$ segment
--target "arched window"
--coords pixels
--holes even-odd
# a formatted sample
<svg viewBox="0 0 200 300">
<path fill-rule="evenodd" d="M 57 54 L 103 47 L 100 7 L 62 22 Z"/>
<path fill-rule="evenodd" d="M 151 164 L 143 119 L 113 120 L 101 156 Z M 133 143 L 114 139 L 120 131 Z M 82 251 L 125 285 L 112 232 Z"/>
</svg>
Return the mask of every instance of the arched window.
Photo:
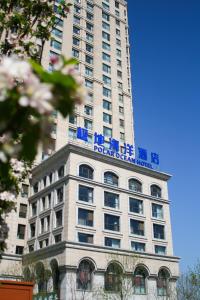
<svg viewBox="0 0 200 300">
<path fill-rule="evenodd" d="M 93 273 L 95 268 L 94 267 L 93 263 L 88 260 L 84 260 L 80 262 L 77 272 L 77 288 L 83 290 L 91 290 L 92 286 Z"/>
<path fill-rule="evenodd" d="M 119 264 L 112 262 L 114 263 L 110 263 L 106 271 L 105 276 L 105 290 L 108 291 L 119 292 L 121 287 L 122 279 L 123 270 L 122 269 L 119 265 Z"/>
<path fill-rule="evenodd" d="M 137 267 L 134 273 L 133 280 L 134 293 L 137 294 L 141 295 L 142 294 L 146 294 L 146 279 L 147 275 L 148 275 L 146 270 L 145 269 L 141 267 Z"/>
<path fill-rule="evenodd" d="M 133 179 L 129 179 L 129 189 L 136 192 L 142 192 L 142 186 L 141 182 L 137 180 L 132 178 Z"/>
<path fill-rule="evenodd" d="M 104 183 L 110 184 L 111 185 L 118 186 L 118 176 L 115 174 L 111 172 L 105 172 L 104 175 Z"/>
<path fill-rule="evenodd" d="M 90 179 L 93 179 L 93 169 L 89 166 L 85 164 L 81 164 L 83 165 L 80 165 L 79 170 L 79 176 Z"/>
<path fill-rule="evenodd" d="M 155 185 L 151 185 L 151 196 L 158 197 L 156 198 L 161 198 L 161 188 L 159 186 Z"/>
<path fill-rule="evenodd" d="M 168 292 L 168 284 L 170 275 L 168 271 L 164 269 L 161 269 L 158 274 L 157 285 L 157 290 L 158 296 L 167 296 Z"/>
<path fill-rule="evenodd" d="M 51 269 L 52 278 L 53 282 L 53 291 L 57 293 L 57 294 L 59 298 L 60 283 L 60 279 L 59 281 L 60 274 L 57 260 L 56 259 L 52 259 L 50 263 Z"/>
</svg>

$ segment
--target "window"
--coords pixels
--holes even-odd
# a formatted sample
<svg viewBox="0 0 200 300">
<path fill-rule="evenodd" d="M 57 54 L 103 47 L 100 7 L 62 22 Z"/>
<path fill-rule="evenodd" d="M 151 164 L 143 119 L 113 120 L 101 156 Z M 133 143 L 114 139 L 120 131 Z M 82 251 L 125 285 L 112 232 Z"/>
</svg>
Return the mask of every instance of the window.
<svg viewBox="0 0 200 300">
<path fill-rule="evenodd" d="M 138 267 L 138 269 L 137 267 L 134 273 L 133 284 L 134 289 L 134 293 L 139 295 L 144 294 L 146 294 L 146 281 L 147 273 L 145 269 L 143 268 Z"/>
<path fill-rule="evenodd" d="M 58 170 L 58 179 L 62 178 L 63 176 L 64 178 L 64 166 L 61 166 Z"/>
<path fill-rule="evenodd" d="M 118 10 L 119 8 L 119 2 L 115 1 L 115 6 Z"/>
<path fill-rule="evenodd" d="M 120 30 L 118 29 L 116 29 L 116 35 L 120 36 Z"/>
<path fill-rule="evenodd" d="M 117 49 L 116 50 L 116 55 L 119 57 L 121 57 L 121 50 Z"/>
<path fill-rule="evenodd" d="M 111 59 L 110 55 L 103 52 L 102 55 L 102 59 L 105 61 L 110 62 L 111 60 Z"/>
<path fill-rule="evenodd" d="M 168 295 L 168 291 L 169 279 L 170 275 L 168 271 L 163 269 L 161 269 L 158 274 L 157 285 L 157 290 L 158 296 L 166 296 Z"/>
<path fill-rule="evenodd" d="M 166 247 L 165 246 L 155 245 L 155 253 L 159 255 L 166 255 Z"/>
<path fill-rule="evenodd" d="M 72 56 L 76 57 L 74 58 L 79 58 L 79 51 L 75 49 L 72 49 Z"/>
<path fill-rule="evenodd" d="M 111 110 L 112 105 L 111 102 L 107 101 L 108 100 L 103 100 L 103 108 L 107 110 Z"/>
<path fill-rule="evenodd" d="M 93 179 L 93 170 L 90 166 L 83 164 L 84 165 L 80 165 L 79 170 L 79 176 L 90 179 Z"/>
<path fill-rule="evenodd" d="M 110 21 L 110 17 L 107 13 L 103 12 L 102 13 L 102 18 L 107 21 Z"/>
<path fill-rule="evenodd" d="M 102 2 L 102 5 L 103 9 L 108 10 L 109 10 L 109 5 L 105 4 L 107 3 Z"/>
<path fill-rule="evenodd" d="M 24 239 L 25 237 L 25 227 L 27 226 L 20 224 L 18 224 L 17 237 L 19 239 Z"/>
<path fill-rule="evenodd" d="M 152 203 L 152 217 L 155 218 L 159 219 L 163 219 L 163 206 L 161 205 L 157 205 L 159 204 Z"/>
<path fill-rule="evenodd" d="M 110 263 L 106 271 L 105 276 L 105 289 L 106 291 L 115 292 L 119 292 L 120 290 L 121 283 L 121 279 L 123 272 L 122 268 L 119 265 L 119 264 L 112 262 L 114 263 Z"/>
<path fill-rule="evenodd" d="M 159 239 L 165 239 L 164 226 L 162 225 L 157 224 L 153 224 L 153 226 L 154 238 Z"/>
<path fill-rule="evenodd" d="M 36 237 L 35 236 L 36 228 L 35 223 L 31 223 L 33 224 L 30 224 L 30 238 Z"/>
<path fill-rule="evenodd" d="M 112 208 L 119 209 L 119 195 L 117 194 L 112 193 L 108 192 L 104 192 L 104 206 L 110 207 Z"/>
<path fill-rule="evenodd" d="M 56 220 L 55 225 L 56 228 L 62 226 L 62 210 L 60 210 L 56 212 L 55 215 L 55 222 Z"/>
<path fill-rule="evenodd" d="M 86 55 L 85 58 L 86 63 L 91 64 L 93 64 L 93 58 L 90 56 Z"/>
<path fill-rule="evenodd" d="M 78 223 L 79 225 L 88 226 L 92 227 L 93 225 L 93 211 L 88 210 L 80 208 L 78 210 Z"/>
<path fill-rule="evenodd" d="M 111 67 L 105 64 L 103 64 L 102 67 L 103 71 L 110 74 L 111 72 Z"/>
<path fill-rule="evenodd" d="M 58 243 L 62 241 L 62 235 L 60 234 L 54 236 L 55 243 Z"/>
<path fill-rule="evenodd" d="M 120 12 L 117 10 L 115 10 L 115 15 L 118 17 L 120 17 Z"/>
<path fill-rule="evenodd" d="M 111 124 L 112 122 L 112 116 L 106 113 L 103 113 L 103 121 L 106 123 Z"/>
<path fill-rule="evenodd" d="M 18 255 L 23 255 L 24 249 L 24 247 L 22 246 L 16 246 L 16 252 L 14 252 Z"/>
<path fill-rule="evenodd" d="M 93 88 L 93 81 L 86 79 L 85 80 L 85 86 L 89 88 Z"/>
<path fill-rule="evenodd" d="M 29 248 L 29 253 L 34 251 L 34 245 L 30 245 L 28 246 Z"/>
<path fill-rule="evenodd" d="M 73 45 L 78 46 L 80 45 L 80 40 L 74 37 L 73 38 Z"/>
<path fill-rule="evenodd" d="M 93 35 L 87 32 L 86 33 L 86 40 L 89 42 L 93 42 Z"/>
<path fill-rule="evenodd" d="M 69 118 L 69 123 L 72 124 L 76 125 L 77 123 L 77 116 L 73 115 L 70 115 Z"/>
<path fill-rule="evenodd" d="M 119 101 L 120 102 L 124 103 L 123 102 L 123 95 L 120 94 L 118 95 Z"/>
<path fill-rule="evenodd" d="M 116 19 L 115 18 L 115 22 L 117 26 L 120 26 L 120 20 Z"/>
<path fill-rule="evenodd" d="M 118 176 L 115 174 L 111 172 L 105 172 L 104 175 L 104 183 L 116 186 L 118 186 Z"/>
<path fill-rule="evenodd" d="M 109 138 L 112 137 L 112 129 L 109 128 L 104 126 L 103 129 L 103 134 L 104 136 Z"/>
<path fill-rule="evenodd" d="M 161 188 L 159 186 L 155 185 L 151 185 L 151 196 L 158 197 L 156 198 L 161 198 Z"/>
<path fill-rule="evenodd" d="M 61 39 L 62 39 L 63 33 L 62 31 L 56 28 L 53 28 L 52 33 L 53 34 L 57 37 Z"/>
<path fill-rule="evenodd" d="M 120 229 L 120 217 L 118 216 L 107 214 L 105 214 L 104 217 L 104 226 L 105 230 L 118 231 L 119 233 Z"/>
<path fill-rule="evenodd" d="M 64 199 L 63 194 L 63 187 L 60 188 L 59 187 L 56 191 L 57 197 L 57 203 L 63 202 L 63 197 Z"/>
<path fill-rule="evenodd" d="M 56 48 L 54 49 L 61 50 L 62 48 L 62 44 L 59 42 L 55 40 L 51 40 L 51 44 L 50 42 L 51 47 Z"/>
<path fill-rule="evenodd" d="M 103 75 L 102 80 L 103 78 L 103 83 L 107 85 L 111 86 L 111 78 L 105 75 Z"/>
<path fill-rule="evenodd" d="M 88 12 L 86 12 L 86 18 L 91 21 L 93 21 L 94 16 L 92 16 L 94 15 Z"/>
<path fill-rule="evenodd" d="M 104 29 L 109 31 L 110 29 L 110 24 L 106 23 L 107 22 L 102 21 L 102 26 Z"/>
<path fill-rule="evenodd" d="M 44 233 L 45 231 L 44 223 L 44 219 L 43 217 L 40 221 L 40 234 Z"/>
<path fill-rule="evenodd" d="M 40 190 L 39 189 L 38 182 L 36 182 L 33 186 L 33 192 L 36 193 Z"/>
<path fill-rule="evenodd" d="M 64 22 L 63 21 L 63 20 L 57 17 L 55 19 L 55 23 L 54 24 L 59 27 L 63 27 Z"/>
<path fill-rule="evenodd" d="M 87 260 L 83 260 L 79 265 L 77 272 L 77 289 L 87 291 L 85 290 L 90 290 L 92 289 L 92 285 L 94 268 L 94 264 Z"/>
<path fill-rule="evenodd" d="M 79 7 L 74 5 L 74 13 L 76 13 L 80 14 L 81 12 L 81 8 L 79 8 Z"/>
<path fill-rule="evenodd" d="M 90 45 L 86 43 L 86 51 L 92 53 L 93 53 L 93 46 Z"/>
<path fill-rule="evenodd" d="M 143 201 L 141 200 L 130 198 L 129 199 L 129 208 L 130 212 L 136 213 L 139 214 L 143 214 Z"/>
<path fill-rule="evenodd" d="M 87 202 L 89 203 L 93 203 L 93 188 L 81 185 L 79 185 L 79 198 L 77 198 L 81 201 Z"/>
<path fill-rule="evenodd" d="M 119 70 L 117 70 L 117 75 L 121 80 L 122 78 L 122 72 Z"/>
<path fill-rule="evenodd" d="M 120 248 L 120 239 L 111 238 L 109 237 L 105 237 L 105 246 L 115 248 Z"/>
<path fill-rule="evenodd" d="M 110 41 L 110 34 L 109 34 L 106 32 L 102 31 L 102 38 L 108 41 Z"/>
<path fill-rule="evenodd" d="M 84 109 L 84 113 L 87 115 L 91 116 L 93 114 L 93 110 L 92 107 L 85 105 Z"/>
<path fill-rule="evenodd" d="M 130 219 L 130 224 L 131 234 L 140 235 L 140 236 L 144 236 L 144 223 L 143 221 L 133 220 L 135 219 Z"/>
<path fill-rule="evenodd" d="M 92 130 L 93 124 L 94 123 L 90 120 L 86 119 L 84 119 L 84 127 L 89 130 Z M 89 137 L 89 136 L 88 135 L 88 137 Z"/>
<path fill-rule="evenodd" d="M 122 67 L 122 63 L 121 60 L 117 59 L 117 65 L 118 67 Z"/>
<path fill-rule="evenodd" d="M 105 87 L 103 87 L 103 95 L 106 97 L 111 98 L 111 90 Z"/>
<path fill-rule="evenodd" d="M 119 112 L 120 114 L 124 114 L 124 108 L 121 106 L 119 106 Z"/>
<path fill-rule="evenodd" d="M 105 50 L 110 51 L 111 49 L 110 45 L 108 43 L 104 42 L 102 42 L 102 48 Z"/>
<path fill-rule="evenodd" d="M 120 127 L 124 128 L 124 120 L 122 119 L 119 120 L 120 126 Z"/>
<path fill-rule="evenodd" d="M 37 202 L 35 202 L 31 204 L 32 213 L 32 217 L 33 216 L 37 215 Z"/>
<path fill-rule="evenodd" d="M 141 194 L 142 190 L 142 186 L 141 182 L 135 179 L 129 179 L 129 189 L 135 192 L 140 192 Z"/>
<path fill-rule="evenodd" d="M 92 11 L 93 11 L 93 5 L 88 2 L 87 3 L 87 10 Z"/>
<path fill-rule="evenodd" d="M 69 139 L 74 140 L 76 139 L 77 134 L 75 129 L 69 128 L 68 133 Z"/>
<path fill-rule="evenodd" d="M 87 22 L 86 23 L 86 29 L 90 31 L 93 31 L 93 25 Z"/>
<path fill-rule="evenodd" d="M 89 76 L 93 76 L 93 69 L 89 68 L 90 67 L 85 67 L 85 75 Z"/>
<path fill-rule="evenodd" d="M 73 26 L 73 33 L 79 35 L 80 35 L 80 28 L 79 28 L 75 26 Z"/>
<path fill-rule="evenodd" d="M 87 100 L 91 102 L 93 102 L 93 93 L 89 92 L 87 96 Z"/>
<path fill-rule="evenodd" d="M 22 184 L 21 192 L 21 196 L 24 197 L 28 197 L 29 186 L 26 184 Z"/>
<path fill-rule="evenodd" d="M 26 218 L 27 214 L 27 205 L 26 204 L 22 204 L 21 202 L 19 212 L 19 217 L 22 218 Z"/>
<path fill-rule="evenodd" d="M 134 242 L 132 241 L 131 243 L 131 247 L 133 251 L 140 252 L 145 252 L 145 244 L 143 243 L 138 242 Z"/>
<path fill-rule="evenodd" d="M 125 134 L 122 132 L 120 132 L 120 139 L 121 141 L 125 141 Z"/>
<path fill-rule="evenodd" d="M 78 236 L 78 241 L 82 243 L 88 243 L 93 244 L 93 235 L 84 233 L 80 233 L 79 231 Z"/>
<path fill-rule="evenodd" d="M 116 44 L 119 46 L 121 46 L 121 40 L 117 38 L 116 40 Z"/>
</svg>

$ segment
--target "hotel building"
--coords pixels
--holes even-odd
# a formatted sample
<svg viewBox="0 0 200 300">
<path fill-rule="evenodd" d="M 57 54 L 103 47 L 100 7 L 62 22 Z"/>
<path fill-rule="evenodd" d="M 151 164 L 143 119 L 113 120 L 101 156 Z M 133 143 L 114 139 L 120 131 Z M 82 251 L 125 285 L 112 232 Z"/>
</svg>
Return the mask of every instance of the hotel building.
<svg viewBox="0 0 200 300">
<path fill-rule="evenodd" d="M 84 80 L 88 95 L 83 105 L 77 105 L 74 114 L 65 119 L 55 112 L 52 134 L 48 149 L 39 149 L 35 167 L 32 172 L 32 177 L 28 200 L 19 203 L 19 210 L 26 211 L 20 205 L 28 204 L 28 221 L 26 217 L 23 222 L 19 223 L 18 215 L 13 216 L 14 231 L 20 225 L 24 225 L 24 238 L 22 243 L 17 231 L 13 235 L 13 249 L 19 258 L 16 246 L 25 248 L 24 263 L 35 263 L 37 269 L 43 272 L 46 267 L 52 270 L 52 277 L 46 284 L 49 291 L 57 290 L 61 300 L 83 299 L 114 299 L 115 295 L 126 293 L 126 299 L 164 299 L 175 290 L 175 284 L 179 274 L 178 258 L 173 255 L 173 251 L 168 192 L 167 183 L 171 175 L 145 167 L 145 163 L 133 163 L 135 156 L 135 148 L 131 84 L 127 5 L 125 0 L 74 0 L 71 12 L 66 20 L 60 19 L 57 13 L 57 25 L 52 32 L 54 39 L 45 45 L 42 63 L 45 68 L 51 71 L 52 67 L 49 62 L 49 56 L 62 54 L 76 57 L 79 62 L 77 68 Z M 44 289 L 45 282 L 40 280 L 36 288 L 36 293 Z M 122 274 L 128 274 L 125 278 L 126 286 L 122 288 Z M 131 278 L 131 288 L 127 278 Z M 58 0 L 55 4 L 55 14 L 57 7 Z M 27 266 L 26 271 L 30 271 Z"/>
</svg>

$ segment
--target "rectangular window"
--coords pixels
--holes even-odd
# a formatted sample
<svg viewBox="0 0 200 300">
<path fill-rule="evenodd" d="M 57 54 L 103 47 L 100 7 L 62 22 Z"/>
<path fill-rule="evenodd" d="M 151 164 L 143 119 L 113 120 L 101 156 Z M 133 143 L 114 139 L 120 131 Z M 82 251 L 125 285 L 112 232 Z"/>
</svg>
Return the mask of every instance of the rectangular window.
<svg viewBox="0 0 200 300">
<path fill-rule="evenodd" d="M 118 84 L 118 90 L 122 90 L 123 88 L 123 84 L 120 82 L 116 83 Z"/>
<path fill-rule="evenodd" d="M 92 43 L 93 41 L 93 35 L 87 32 L 86 33 L 86 39 L 87 41 Z"/>
<path fill-rule="evenodd" d="M 145 252 L 145 243 L 135 242 L 132 241 L 131 243 L 131 247 L 133 251 L 140 252 Z"/>
<path fill-rule="evenodd" d="M 93 5 L 88 2 L 87 3 L 87 10 L 94 12 L 93 11 Z"/>
<path fill-rule="evenodd" d="M 87 100 L 90 102 L 93 102 L 93 93 L 89 92 L 87 96 Z"/>
<path fill-rule="evenodd" d="M 80 40 L 74 37 L 73 38 L 73 45 L 78 46 L 80 45 Z"/>
<path fill-rule="evenodd" d="M 93 235 L 84 233 L 80 233 L 79 231 L 78 236 L 78 241 L 82 243 L 88 243 L 93 244 Z"/>
<path fill-rule="evenodd" d="M 60 188 L 59 187 L 56 191 L 57 197 L 57 203 L 63 202 L 63 197 L 64 199 L 63 195 L 64 197 L 63 192 L 63 187 Z"/>
<path fill-rule="evenodd" d="M 94 123 L 90 120 L 86 119 L 84 119 L 84 127 L 89 130 L 92 130 L 93 124 Z"/>
<path fill-rule="evenodd" d="M 110 24 L 106 23 L 107 22 L 102 21 L 102 26 L 104 29 L 109 31 L 110 29 Z"/>
<path fill-rule="evenodd" d="M 119 94 L 118 96 L 119 102 L 122 102 L 123 104 L 123 95 Z"/>
<path fill-rule="evenodd" d="M 116 49 L 116 55 L 119 57 L 121 57 L 121 50 L 120 49 Z"/>
<path fill-rule="evenodd" d="M 112 105 L 111 102 L 107 101 L 108 100 L 103 100 L 103 108 L 107 110 L 111 110 Z"/>
<path fill-rule="evenodd" d="M 79 51 L 75 49 L 72 49 L 72 56 L 76 57 L 74 58 L 79 58 Z"/>
<path fill-rule="evenodd" d="M 85 67 L 85 75 L 87 76 L 91 76 L 92 78 L 93 74 L 93 69 L 89 68 L 90 67 Z"/>
<path fill-rule="evenodd" d="M 122 63 L 121 60 L 117 59 L 117 66 L 121 68 L 122 67 Z"/>
<path fill-rule="evenodd" d="M 140 236 L 144 236 L 144 223 L 143 221 L 133 220 L 135 219 L 130 219 L 130 224 L 131 234 L 140 235 Z"/>
<path fill-rule="evenodd" d="M 103 120 L 105 123 L 112 124 L 112 116 L 106 113 L 103 113 Z"/>
<path fill-rule="evenodd" d="M 31 204 L 32 213 L 32 217 L 33 216 L 37 215 L 37 202 L 35 202 Z"/>
<path fill-rule="evenodd" d="M 50 42 L 51 47 L 55 48 L 53 49 L 61 50 L 62 48 L 62 44 L 59 42 L 55 40 L 51 40 L 51 44 Z"/>
<path fill-rule="evenodd" d="M 105 61 L 110 62 L 111 60 L 111 56 L 110 55 L 103 52 L 102 55 L 102 59 Z"/>
<path fill-rule="evenodd" d="M 103 87 L 103 95 L 106 97 L 111 98 L 111 90 L 107 88 Z"/>
<path fill-rule="evenodd" d="M 130 198 L 129 199 L 129 211 L 135 213 L 139 214 L 143 214 L 143 201 L 141 200 Z"/>
<path fill-rule="evenodd" d="M 85 58 L 86 63 L 91 64 L 93 64 L 93 58 L 90 56 L 86 55 Z"/>
<path fill-rule="evenodd" d="M 122 72 L 118 70 L 117 69 L 117 74 L 118 78 L 122 79 Z"/>
<path fill-rule="evenodd" d="M 26 184 L 22 184 L 21 192 L 21 196 L 24 197 L 28 197 L 29 186 Z"/>
<path fill-rule="evenodd" d="M 107 32 L 102 31 L 102 38 L 108 41 L 110 41 L 110 34 L 106 33 Z"/>
<path fill-rule="evenodd" d="M 115 10 L 115 15 L 118 17 L 120 17 L 120 12 L 117 10 Z"/>
<path fill-rule="evenodd" d="M 93 87 L 93 81 L 86 79 L 85 80 L 85 86 L 92 89 Z"/>
<path fill-rule="evenodd" d="M 75 26 L 73 26 L 73 33 L 77 35 L 80 35 L 80 28 L 79 28 Z"/>
<path fill-rule="evenodd" d="M 105 50 L 110 51 L 111 49 L 110 44 L 106 43 L 107 42 L 102 42 L 102 48 Z"/>
<path fill-rule="evenodd" d="M 102 2 L 102 8 L 106 10 L 109 10 L 109 5 L 105 4 L 107 3 Z"/>
<path fill-rule="evenodd" d="M 93 31 L 93 25 L 87 22 L 86 23 L 86 29 L 90 31 Z"/>
<path fill-rule="evenodd" d="M 56 220 L 55 224 L 56 228 L 62 226 L 63 221 L 62 220 L 62 210 L 60 210 L 56 212 L 55 215 L 55 220 Z"/>
<path fill-rule="evenodd" d="M 115 1 L 115 6 L 118 10 L 119 8 L 119 2 Z"/>
<path fill-rule="evenodd" d="M 120 30 L 118 29 L 116 29 L 116 35 L 120 36 Z"/>
<path fill-rule="evenodd" d="M 75 125 L 77 124 L 77 116 L 73 115 L 69 115 L 69 123 Z"/>
<path fill-rule="evenodd" d="M 105 214 L 104 217 L 104 226 L 106 230 L 116 231 L 120 231 L 120 217 L 118 216 L 107 214 Z"/>
<path fill-rule="evenodd" d="M 31 223 L 33 224 L 30 224 L 30 238 L 36 237 L 35 236 L 36 228 L 35 223 Z"/>
<path fill-rule="evenodd" d="M 102 76 L 102 77 L 104 84 L 109 85 L 110 87 L 111 83 L 111 78 L 105 75 Z"/>
<path fill-rule="evenodd" d="M 105 64 L 103 64 L 102 67 L 103 71 L 109 74 L 111 73 L 111 67 Z"/>
<path fill-rule="evenodd" d="M 121 141 L 125 141 L 125 134 L 122 132 L 120 132 L 120 139 Z"/>
<path fill-rule="evenodd" d="M 63 27 L 64 22 L 63 21 L 63 20 L 57 17 L 55 19 L 55 25 L 59 27 Z"/>
<path fill-rule="evenodd" d="M 124 128 L 124 120 L 122 119 L 119 120 L 120 126 L 120 127 Z"/>
<path fill-rule="evenodd" d="M 105 246 L 115 248 L 120 248 L 120 239 L 111 238 L 109 237 L 105 237 Z"/>
<path fill-rule="evenodd" d="M 84 113 L 87 115 L 92 116 L 93 112 L 93 108 L 87 105 L 85 105 L 84 108 Z"/>
<path fill-rule="evenodd" d="M 26 204 L 22 204 L 21 202 L 19 212 L 19 217 L 22 218 L 26 218 L 27 214 L 27 205 Z"/>
<path fill-rule="evenodd" d="M 86 18 L 91 21 L 93 21 L 94 16 L 92 16 L 94 15 L 88 12 L 86 12 Z"/>
<path fill-rule="evenodd" d="M 116 39 L 116 44 L 119 46 L 121 46 L 121 40 L 120 39 Z"/>
<path fill-rule="evenodd" d="M 24 239 L 25 237 L 25 227 L 27 226 L 20 224 L 18 224 L 17 237 L 19 239 Z"/>
<path fill-rule="evenodd" d="M 53 28 L 52 30 L 52 34 L 53 34 L 57 37 L 61 39 L 62 39 L 63 33 L 62 31 L 56 28 Z"/>
<path fill-rule="evenodd" d="M 103 135 L 108 138 L 112 137 L 112 129 L 109 128 L 104 126 L 103 129 Z"/>
<path fill-rule="evenodd" d="M 165 239 L 164 226 L 162 225 L 157 224 L 153 224 L 153 226 L 154 238 L 159 239 Z"/>
<path fill-rule="evenodd" d="M 166 255 L 166 247 L 165 246 L 155 245 L 155 253 L 159 255 Z"/>
<path fill-rule="evenodd" d="M 86 51 L 92 53 L 93 53 L 93 46 L 90 45 L 86 43 Z"/>
<path fill-rule="evenodd" d="M 152 203 L 152 217 L 155 218 L 159 219 L 163 219 L 163 206 L 161 205 L 156 204 Z"/>
<path fill-rule="evenodd" d="M 81 8 L 77 6 L 74 5 L 74 13 L 80 14 L 81 12 Z"/>
<path fill-rule="evenodd" d="M 55 243 L 58 243 L 62 241 L 62 235 L 60 234 L 54 236 Z"/>
<path fill-rule="evenodd" d="M 93 227 L 93 211 L 88 210 L 80 208 L 78 210 L 78 224 L 80 225 Z"/>
<path fill-rule="evenodd" d="M 110 207 L 112 208 L 119 209 L 119 195 L 114 193 L 106 192 L 104 192 L 104 206 Z"/>
<path fill-rule="evenodd" d="M 102 13 L 102 18 L 107 21 L 110 21 L 110 17 L 107 13 L 103 12 Z"/>
<path fill-rule="evenodd" d="M 116 25 L 120 27 L 120 20 L 116 19 L 115 21 Z"/>
<path fill-rule="evenodd" d="M 81 185 L 79 185 L 79 200 L 82 201 L 90 203 L 93 203 L 93 188 Z"/>
<path fill-rule="evenodd" d="M 16 252 L 14 252 L 18 255 L 23 255 L 24 249 L 24 247 L 22 246 L 16 246 Z"/>
<path fill-rule="evenodd" d="M 119 106 L 119 112 L 120 114 L 124 114 L 124 108 L 121 106 Z"/>
<path fill-rule="evenodd" d="M 69 128 L 68 132 L 68 136 L 70 140 L 75 140 L 77 136 L 76 130 L 71 128 Z"/>
</svg>

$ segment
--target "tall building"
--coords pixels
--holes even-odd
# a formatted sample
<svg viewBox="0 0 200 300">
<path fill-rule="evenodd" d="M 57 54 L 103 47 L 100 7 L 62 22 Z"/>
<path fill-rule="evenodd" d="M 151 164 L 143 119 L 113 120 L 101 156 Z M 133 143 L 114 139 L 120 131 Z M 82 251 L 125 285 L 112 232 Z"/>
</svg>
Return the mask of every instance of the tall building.
<svg viewBox="0 0 200 300">
<path fill-rule="evenodd" d="M 139 158 L 135 153 L 135 148 L 130 67 L 128 25 L 126 0 L 74 0 L 73 8 L 67 19 L 63 21 L 57 13 L 57 24 L 52 32 L 54 39 L 45 45 L 42 62 L 45 68 L 51 71 L 50 56 L 63 54 L 76 57 L 79 62 L 77 67 L 85 83 L 88 95 L 84 104 L 76 106 L 74 114 L 65 119 L 55 112 L 51 141 L 48 149 L 38 149 L 37 164 L 33 170 L 29 198 L 28 221 L 20 222 L 13 219 L 14 228 L 17 233 L 13 234 L 13 249 L 17 246 L 26 248 L 24 259 L 27 275 L 31 270 L 26 264 L 35 264 L 41 275 L 35 290 L 36 294 L 46 288 L 50 292 L 58 291 L 61 300 L 84 299 L 105 299 L 109 294 L 110 299 L 117 293 L 126 293 L 126 299 L 160 299 L 175 291 L 175 285 L 179 272 L 178 264 L 179 258 L 174 256 L 173 251 L 168 191 L 167 185 L 170 175 L 153 169 L 160 159 L 155 153 L 151 153 L 151 162 L 147 162 L 147 151 L 139 148 Z M 42 279 L 46 268 L 52 270 L 52 277 L 46 282 Z M 17 228 L 23 224 L 24 239 L 21 243 Z M 125 288 L 121 282 L 122 274 L 127 274 Z M 19 212 L 26 209 L 19 205 Z M 58 0 L 55 4 L 56 11 Z M 21 244 L 27 242 L 27 246 Z"/>
</svg>

